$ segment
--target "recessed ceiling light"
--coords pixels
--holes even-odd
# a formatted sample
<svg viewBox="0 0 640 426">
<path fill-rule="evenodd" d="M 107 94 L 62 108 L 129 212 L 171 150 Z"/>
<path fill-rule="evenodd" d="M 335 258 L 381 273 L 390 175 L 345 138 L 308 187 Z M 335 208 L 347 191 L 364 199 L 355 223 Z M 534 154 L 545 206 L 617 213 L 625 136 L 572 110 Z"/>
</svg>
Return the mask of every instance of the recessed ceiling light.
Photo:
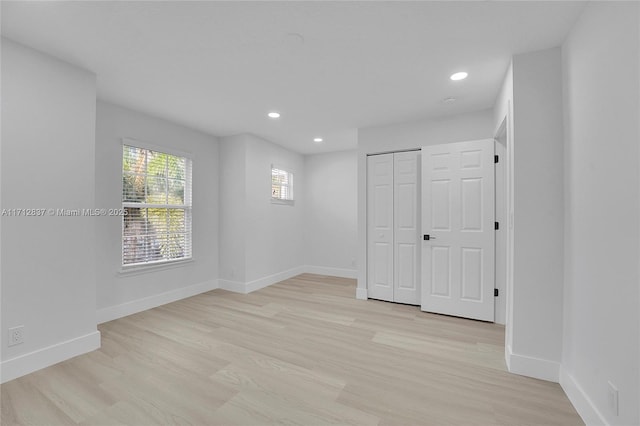
<svg viewBox="0 0 640 426">
<path fill-rule="evenodd" d="M 465 79 L 468 75 L 468 73 L 466 72 L 456 72 L 450 76 L 450 79 L 456 81 Z"/>
<path fill-rule="evenodd" d="M 442 102 L 447 103 L 452 103 L 456 101 L 457 99 L 454 97 L 448 97 L 442 100 L 444 101 Z"/>
<path fill-rule="evenodd" d="M 276 119 L 274 118 L 280 118 L 280 113 L 276 112 L 269 112 L 268 115 L 269 119 L 270 118 Z"/>
<path fill-rule="evenodd" d="M 316 138 L 314 138 L 313 141 L 319 143 L 319 142 L 323 142 L 323 139 L 318 137 Z"/>
</svg>

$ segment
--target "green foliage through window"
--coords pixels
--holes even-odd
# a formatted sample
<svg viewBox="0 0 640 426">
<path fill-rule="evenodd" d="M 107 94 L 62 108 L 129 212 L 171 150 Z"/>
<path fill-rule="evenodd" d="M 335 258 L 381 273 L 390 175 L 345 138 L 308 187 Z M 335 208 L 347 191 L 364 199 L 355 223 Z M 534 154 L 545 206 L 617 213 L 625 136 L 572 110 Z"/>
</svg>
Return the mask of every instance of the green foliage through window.
<svg viewBox="0 0 640 426">
<path fill-rule="evenodd" d="M 123 145 L 122 198 L 123 206 L 127 214 L 123 219 L 122 265 L 145 264 L 187 258 L 191 258 L 191 159 L 128 145 Z"/>
</svg>

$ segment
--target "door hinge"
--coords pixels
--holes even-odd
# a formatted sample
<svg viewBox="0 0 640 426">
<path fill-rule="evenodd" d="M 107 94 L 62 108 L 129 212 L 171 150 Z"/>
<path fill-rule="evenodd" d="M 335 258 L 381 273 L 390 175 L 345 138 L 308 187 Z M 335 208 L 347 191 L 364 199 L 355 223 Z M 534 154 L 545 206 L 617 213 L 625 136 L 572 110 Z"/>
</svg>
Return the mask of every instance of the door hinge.
<svg viewBox="0 0 640 426">
<path fill-rule="evenodd" d="M 495 288 L 494 291 L 494 297 L 498 297 L 499 295 L 499 289 Z"/>
<path fill-rule="evenodd" d="M 494 222 L 494 228 L 495 230 L 499 230 L 499 222 Z"/>
<path fill-rule="evenodd" d="M 494 155 L 494 163 L 498 163 L 499 161 L 499 157 L 498 155 Z"/>
</svg>

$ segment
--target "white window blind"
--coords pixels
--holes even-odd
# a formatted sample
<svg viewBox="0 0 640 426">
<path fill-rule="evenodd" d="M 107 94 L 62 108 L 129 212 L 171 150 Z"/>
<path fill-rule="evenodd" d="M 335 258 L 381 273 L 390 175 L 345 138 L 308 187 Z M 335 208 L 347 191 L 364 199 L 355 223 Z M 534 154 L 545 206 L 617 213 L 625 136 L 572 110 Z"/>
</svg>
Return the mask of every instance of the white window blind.
<svg viewBox="0 0 640 426">
<path fill-rule="evenodd" d="M 122 229 L 122 266 L 146 265 L 188 259 L 192 257 L 192 237 L 191 160 L 187 158 L 124 144 L 123 149 L 122 194 L 122 205 L 127 214 L 123 216 Z"/>
<path fill-rule="evenodd" d="M 293 199 L 293 174 L 285 170 L 272 166 L 272 191 L 271 195 L 272 199 L 292 201 Z"/>
</svg>

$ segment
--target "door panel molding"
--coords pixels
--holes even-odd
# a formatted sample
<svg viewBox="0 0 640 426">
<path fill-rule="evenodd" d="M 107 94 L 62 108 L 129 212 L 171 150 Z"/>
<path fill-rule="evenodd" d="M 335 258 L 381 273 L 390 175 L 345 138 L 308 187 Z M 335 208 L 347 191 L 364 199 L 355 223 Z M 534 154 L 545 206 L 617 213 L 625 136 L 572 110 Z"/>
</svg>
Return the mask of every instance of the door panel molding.
<svg viewBox="0 0 640 426">
<path fill-rule="evenodd" d="M 494 140 L 481 140 L 439 145 L 426 146 L 422 148 L 422 233 L 430 235 L 430 240 L 422 240 L 422 278 L 421 309 L 426 311 L 494 322 L 495 252 L 495 232 L 494 228 L 495 208 Z"/>
<path fill-rule="evenodd" d="M 420 239 L 421 226 L 420 205 L 421 184 L 420 173 L 421 166 L 419 150 L 414 150 L 367 156 L 367 297 L 381 300 L 420 305 L 421 278 Z"/>
</svg>

